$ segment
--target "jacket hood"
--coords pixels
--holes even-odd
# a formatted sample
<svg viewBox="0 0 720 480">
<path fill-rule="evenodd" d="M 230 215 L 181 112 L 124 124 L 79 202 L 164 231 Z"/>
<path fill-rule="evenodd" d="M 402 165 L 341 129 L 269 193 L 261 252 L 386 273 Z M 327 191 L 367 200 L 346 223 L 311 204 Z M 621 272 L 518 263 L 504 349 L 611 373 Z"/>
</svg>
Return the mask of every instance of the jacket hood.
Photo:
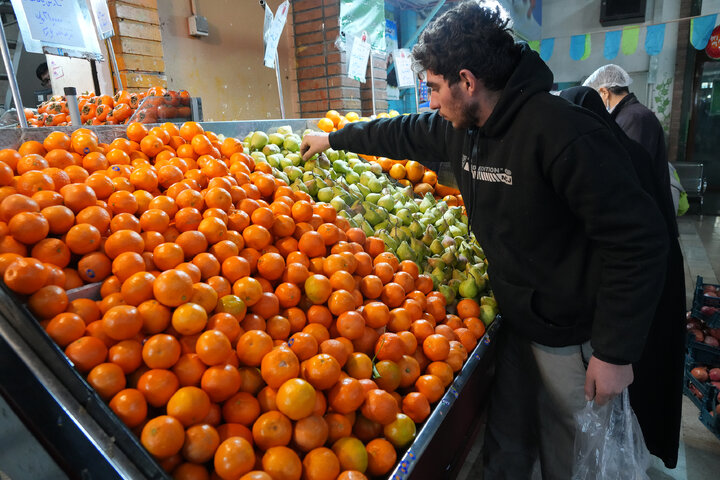
<svg viewBox="0 0 720 480">
<path fill-rule="evenodd" d="M 503 90 L 500 98 L 492 113 L 486 122 L 479 130 L 481 134 L 490 137 L 498 135 L 506 129 L 524 103 L 533 95 L 540 92 L 549 92 L 553 83 L 553 74 L 537 53 L 526 44 L 522 44 L 520 61 L 508 81 L 506 86 Z"/>
</svg>

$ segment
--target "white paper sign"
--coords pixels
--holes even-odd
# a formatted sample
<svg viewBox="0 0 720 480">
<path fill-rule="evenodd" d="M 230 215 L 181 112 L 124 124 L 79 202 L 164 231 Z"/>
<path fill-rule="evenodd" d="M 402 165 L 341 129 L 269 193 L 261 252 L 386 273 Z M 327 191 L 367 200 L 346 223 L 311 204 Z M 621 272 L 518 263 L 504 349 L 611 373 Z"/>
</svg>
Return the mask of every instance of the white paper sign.
<svg viewBox="0 0 720 480">
<path fill-rule="evenodd" d="M 81 15 L 76 1 L 54 0 L 21 0 L 28 20 L 30 31 L 33 38 L 38 40 L 44 44 L 59 44 L 71 47 L 85 47 L 85 42 L 77 20 Z"/>
<path fill-rule="evenodd" d="M 367 40 L 367 35 L 365 31 L 361 36 L 354 39 L 350 53 L 348 72 L 348 77 L 356 80 L 362 83 L 366 82 L 366 72 L 371 48 L 370 44 Z"/>
<path fill-rule="evenodd" d="M 269 68 L 275 68 L 275 61 L 279 40 L 286 22 L 289 5 L 288 0 L 285 0 L 278 8 L 274 17 L 264 34 L 264 39 L 266 43 L 265 48 L 264 61 L 264 65 Z M 269 8 L 266 3 L 266 20 L 265 24 L 267 27 L 267 20 L 268 16 L 267 12 Z"/>
<path fill-rule="evenodd" d="M 393 52 L 393 57 L 395 64 L 395 69 L 397 78 L 398 88 L 404 88 L 413 87 L 415 84 L 415 79 L 411 65 L 411 53 L 406 49 L 398 49 Z"/>
<path fill-rule="evenodd" d="M 114 31 L 106 0 L 91 0 L 91 4 L 92 10 L 99 36 L 103 39 L 105 39 L 114 35 Z"/>
</svg>

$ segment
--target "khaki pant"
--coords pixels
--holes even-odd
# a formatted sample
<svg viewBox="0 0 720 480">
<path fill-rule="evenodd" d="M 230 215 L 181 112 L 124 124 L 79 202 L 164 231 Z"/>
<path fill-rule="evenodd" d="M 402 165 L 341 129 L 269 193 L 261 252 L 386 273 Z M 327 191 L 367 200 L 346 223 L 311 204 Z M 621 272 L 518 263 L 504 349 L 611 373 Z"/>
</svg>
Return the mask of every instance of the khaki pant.
<svg viewBox="0 0 720 480">
<path fill-rule="evenodd" d="M 534 464 L 539 457 L 543 480 L 567 480 L 571 478 L 573 461 L 573 447 L 575 428 L 574 414 L 585 406 L 584 388 L 586 368 L 592 353 L 589 341 L 581 345 L 556 348 L 543 346 L 514 335 L 510 329 L 503 327 L 498 337 L 495 380 L 492 388 L 483 450 L 484 464 L 484 480 L 506 479 L 511 480 L 531 479 Z"/>
</svg>

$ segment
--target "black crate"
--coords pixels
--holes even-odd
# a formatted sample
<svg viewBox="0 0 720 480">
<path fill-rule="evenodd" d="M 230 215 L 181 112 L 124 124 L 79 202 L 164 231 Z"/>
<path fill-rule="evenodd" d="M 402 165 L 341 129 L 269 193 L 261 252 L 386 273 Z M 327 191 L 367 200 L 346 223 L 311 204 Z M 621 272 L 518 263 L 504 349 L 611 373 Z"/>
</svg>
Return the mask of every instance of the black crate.
<svg viewBox="0 0 720 480">
<path fill-rule="evenodd" d="M 710 367 L 720 367 L 720 347 L 716 347 L 700 342 L 695 341 L 693 336 L 689 334 L 687 344 L 687 351 L 688 357 L 692 358 L 694 363 Z"/>
<path fill-rule="evenodd" d="M 699 276 L 697 278 L 692 306 L 692 316 L 703 321 L 711 328 L 720 328 L 720 311 L 708 315 L 701 312 L 702 306 L 707 306 L 720 308 L 720 297 L 715 297 L 705 296 L 703 292 L 703 287 L 706 285 L 711 285 L 718 287 L 717 285 L 703 283 L 703 277 Z"/>
<path fill-rule="evenodd" d="M 709 382 L 701 382 L 691 375 L 691 371 L 695 366 L 703 364 L 694 361 L 691 357 L 686 357 L 685 372 L 683 384 L 683 390 L 686 396 L 691 399 L 701 412 L 709 410 L 713 400 L 717 395 L 717 389 Z M 699 399 L 691 389 L 691 386 L 695 388 L 703 397 Z"/>
<path fill-rule="evenodd" d="M 701 409 L 699 418 L 702 423 L 720 440 L 720 414 L 717 413 L 718 400 L 716 395 L 709 404 L 707 409 Z"/>
</svg>

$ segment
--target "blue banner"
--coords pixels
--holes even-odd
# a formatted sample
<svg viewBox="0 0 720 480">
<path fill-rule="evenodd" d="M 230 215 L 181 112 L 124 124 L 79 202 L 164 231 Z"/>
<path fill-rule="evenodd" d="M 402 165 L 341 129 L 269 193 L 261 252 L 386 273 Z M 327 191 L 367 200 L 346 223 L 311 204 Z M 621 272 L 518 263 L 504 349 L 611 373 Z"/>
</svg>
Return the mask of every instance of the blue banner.
<svg viewBox="0 0 720 480">
<path fill-rule="evenodd" d="M 580 35 L 575 35 L 571 37 L 570 46 L 570 56 L 572 59 L 577 61 L 580 60 L 585 56 L 587 40 L 588 34 L 582 34 Z"/>
<path fill-rule="evenodd" d="M 605 35 L 605 41 L 603 55 L 607 60 L 611 60 L 615 58 L 619 52 L 621 39 L 622 35 L 622 31 L 608 31 Z"/>
<path fill-rule="evenodd" d="M 652 25 L 647 27 L 645 46 L 646 53 L 651 56 L 659 54 L 663 48 L 666 25 L 664 24 L 657 25 Z"/>
<path fill-rule="evenodd" d="M 540 42 L 540 49 L 539 53 L 542 60 L 546 62 L 550 59 L 553 53 L 555 38 L 548 38 L 544 39 Z"/>
<path fill-rule="evenodd" d="M 717 14 L 714 14 L 691 19 L 691 43 L 696 49 L 700 50 L 705 48 L 711 35 L 717 19 Z"/>
</svg>

